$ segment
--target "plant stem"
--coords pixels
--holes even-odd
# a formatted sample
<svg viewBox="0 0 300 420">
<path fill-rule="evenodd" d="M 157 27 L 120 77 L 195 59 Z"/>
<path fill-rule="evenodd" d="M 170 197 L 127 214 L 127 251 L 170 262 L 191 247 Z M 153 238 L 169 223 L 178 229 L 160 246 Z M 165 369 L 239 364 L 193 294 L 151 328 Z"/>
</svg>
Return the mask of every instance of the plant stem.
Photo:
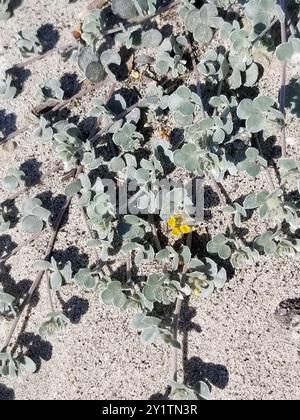
<svg viewBox="0 0 300 420">
<path fill-rule="evenodd" d="M 9 345 L 12 339 L 16 329 L 22 317 L 24 311 L 29 304 L 36 290 L 39 286 L 43 278 L 45 273 L 44 271 L 40 271 L 37 276 L 35 280 L 27 293 L 24 300 L 20 306 L 19 311 L 16 317 L 6 338 L 1 352 L 6 352 Z M 72 201 L 72 196 L 66 200 L 66 201 L 53 225 L 53 231 L 47 246 L 47 249 L 45 254 L 44 261 L 50 261 L 51 257 L 57 237 L 62 221 Z M 82 170 L 82 166 L 78 166 L 76 176 L 77 179 Z"/>
<path fill-rule="evenodd" d="M 22 69 L 34 63 L 44 59 L 52 55 L 56 52 L 63 51 L 63 52 L 71 50 L 72 48 L 76 48 L 77 44 L 71 44 L 62 48 L 58 48 L 56 47 L 49 50 L 39 55 L 26 60 L 20 63 L 13 65 L 12 68 Z"/>
<path fill-rule="evenodd" d="M 253 45 L 266 35 L 273 27 L 278 21 L 278 18 L 274 18 L 273 20 L 268 27 L 266 27 L 264 31 L 260 34 L 251 42 L 252 44 Z"/>
<path fill-rule="evenodd" d="M 51 289 L 50 276 L 49 271 L 46 272 L 46 277 L 47 289 L 48 295 L 50 306 L 51 312 L 55 313 L 55 309 L 53 301 Z"/>
<path fill-rule="evenodd" d="M 280 110 L 285 117 L 285 112 L 286 90 L 287 68 L 287 61 L 282 62 L 281 82 L 280 99 Z M 281 42 L 285 44 L 287 40 L 286 25 L 286 0 L 280 0 L 280 5 L 284 14 L 285 18 L 281 23 Z M 286 158 L 287 154 L 287 150 L 286 135 L 285 121 L 281 131 L 282 156 L 282 157 Z"/>
<path fill-rule="evenodd" d="M 128 108 L 124 111 L 118 115 L 114 118 L 112 123 L 105 127 L 98 133 L 91 138 L 90 141 L 90 142 L 92 145 L 99 139 L 112 127 L 114 123 L 127 116 L 128 114 L 139 106 L 139 102 Z"/>
<path fill-rule="evenodd" d="M 152 230 L 152 232 L 156 246 L 156 247 L 159 253 L 162 249 L 162 248 L 158 235 L 157 229 L 156 227 L 154 218 L 152 214 L 149 217 L 150 222 Z"/>
<path fill-rule="evenodd" d="M 126 268 L 127 278 L 127 282 L 129 285 L 132 281 L 131 271 L 132 267 L 131 261 L 132 255 L 130 251 L 126 256 Z"/>
<path fill-rule="evenodd" d="M 181 1 L 177 0 L 168 5 L 157 10 L 155 14 L 148 16 L 140 16 L 135 18 L 129 19 L 125 25 L 124 26 L 126 30 L 132 27 L 143 24 L 169 11 L 179 5 L 180 5 Z M 112 35 L 123 31 L 123 28 L 119 27 L 115 28 L 109 29 L 108 30 L 102 31 L 102 35 L 105 36 Z"/>
<path fill-rule="evenodd" d="M 50 112 L 54 112 L 59 110 L 65 107 L 75 100 L 78 100 L 97 89 L 104 85 L 104 81 L 102 81 L 98 83 L 90 86 L 71 97 L 58 103 L 57 101 L 50 102 L 46 103 L 53 108 L 49 111 L 48 111 L 46 115 L 50 113 Z M 20 134 L 24 133 L 24 132 L 28 131 L 33 124 L 28 124 L 30 125 L 25 126 L 22 128 L 15 131 L 9 135 L 0 140 L 0 146 L 11 140 Z M 44 110 L 46 105 L 47 104 L 42 104 L 42 106 L 38 109 L 36 109 L 40 112 Z"/>
<path fill-rule="evenodd" d="M 172 327 L 174 339 L 177 340 L 178 338 L 179 320 L 183 302 L 183 300 L 181 296 L 177 298 L 175 310 L 173 316 L 173 320 Z M 178 349 L 176 348 L 172 348 L 171 367 L 171 378 L 175 381 L 177 381 L 178 377 Z M 191 249 L 192 243 L 193 234 L 192 232 L 188 234 L 187 242 L 187 246 Z M 182 275 L 182 285 L 184 285 L 184 282 L 185 276 L 187 272 L 187 266 L 185 266 Z"/>
<path fill-rule="evenodd" d="M 268 180 L 268 182 L 272 191 L 276 190 L 276 187 L 271 175 L 270 172 L 269 168 L 268 167 L 265 169 Z M 258 137 L 258 135 L 255 135 L 255 137 L 260 153 L 260 154 L 263 158 L 263 152 L 261 143 Z"/>
<path fill-rule="evenodd" d="M 14 256 L 19 252 L 20 252 L 22 248 L 32 243 L 33 242 L 45 232 L 47 230 L 42 230 L 44 231 L 39 232 L 36 234 L 35 234 L 23 242 L 15 248 L 7 255 L 1 258 L 0 260 L 0 264 L 1 264 L 8 261 L 8 260 Z"/>
</svg>

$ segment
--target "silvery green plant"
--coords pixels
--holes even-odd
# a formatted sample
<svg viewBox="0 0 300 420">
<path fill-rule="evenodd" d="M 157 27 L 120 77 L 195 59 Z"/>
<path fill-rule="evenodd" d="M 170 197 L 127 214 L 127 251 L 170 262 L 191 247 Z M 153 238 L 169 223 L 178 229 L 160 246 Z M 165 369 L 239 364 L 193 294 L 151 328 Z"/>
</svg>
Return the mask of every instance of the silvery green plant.
<svg viewBox="0 0 300 420">
<path fill-rule="evenodd" d="M 11 0 L 0 0 L 0 21 L 3 20 L 7 20 L 11 17 L 11 13 L 9 9 Z"/>
<path fill-rule="evenodd" d="M 246 218 L 247 217 L 247 213 L 245 209 L 238 203 L 233 203 L 233 205 L 232 206 L 228 206 L 225 208 L 223 210 L 225 214 L 229 214 L 233 216 L 234 216 L 234 223 L 239 229 L 242 225 L 242 218 Z"/>
<path fill-rule="evenodd" d="M 222 234 L 219 234 L 214 236 L 212 240 L 208 243 L 207 248 L 208 252 L 212 254 L 218 254 L 219 257 L 225 260 L 226 259 L 230 258 L 232 252 L 231 248 L 228 244 L 234 243 L 234 241 Z"/>
<path fill-rule="evenodd" d="M 31 113 L 30 118 L 32 122 L 35 127 L 33 134 L 35 137 L 39 138 L 45 142 L 50 142 L 53 138 L 54 131 L 50 123 L 45 117 L 41 116 L 42 117 L 37 117 L 37 116 L 32 114 Z"/>
<path fill-rule="evenodd" d="M 253 31 L 256 35 L 260 33 L 269 26 L 274 18 L 275 17 L 282 21 L 284 18 L 284 13 L 279 5 L 276 0 L 270 0 L 266 1 L 262 0 L 249 0 L 245 5 L 245 12 L 246 16 L 250 19 L 253 27 Z"/>
<path fill-rule="evenodd" d="M 181 346 L 180 343 L 174 338 L 169 328 L 163 324 L 161 319 L 152 316 L 148 316 L 144 314 L 137 314 L 132 320 L 131 324 L 132 328 L 136 330 L 141 333 L 141 339 L 143 343 L 148 344 L 154 343 L 158 340 L 163 341 L 172 347 L 179 348 L 180 350 Z"/>
<path fill-rule="evenodd" d="M 218 266 L 211 258 L 206 258 L 202 261 L 194 258 L 187 264 L 187 273 L 188 283 L 195 295 L 199 295 L 203 298 L 209 298 L 213 293 L 215 289 L 219 290 L 223 288 L 227 280 L 227 275 L 226 271 L 223 267 L 219 270 Z M 220 252 L 222 256 L 228 258 L 229 252 L 225 255 L 225 250 L 224 253 Z M 223 247 L 226 246 L 223 242 Z M 231 255 L 231 249 L 230 252 Z"/>
<path fill-rule="evenodd" d="M 13 99 L 16 95 L 17 91 L 16 87 L 12 85 L 12 76 L 4 72 L 0 72 L 0 96 L 1 96 L 5 99 Z"/>
<path fill-rule="evenodd" d="M 282 183 L 286 185 L 288 188 L 293 189 L 298 189 L 299 193 L 300 191 L 300 162 L 297 161 L 293 159 L 288 159 L 284 158 L 286 159 L 280 159 L 278 162 L 279 169 Z"/>
<path fill-rule="evenodd" d="M 48 100 L 53 99 L 58 101 L 62 101 L 64 96 L 64 92 L 61 86 L 61 84 L 59 80 L 54 79 L 50 79 L 40 88 L 39 89 L 37 93 L 37 98 L 39 102 L 40 103 L 45 102 Z"/>
<path fill-rule="evenodd" d="M 5 377 L 9 377 L 11 379 L 16 379 L 20 377 L 24 373 L 31 374 L 35 372 L 37 368 L 33 360 L 26 356 L 13 357 L 10 353 L 0 353 L 0 375 Z"/>
<path fill-rule="evenodd" d="M 194 114 L 197 105 L 201 108 L 202 104 L 198 95 L 197 95 L 185 86 L 181 86 L 174 92 L 170 95 L 167 95 L 163 97 L 160 105 L 162 109 L 169 108 L 173 116 L 174 121 L 179 127 L 183 127 L 188 126 L 192 124 L 194 119 Z"/>
<path fill-rule="evenodd" d="M 247 172 L 247 174 L 253 177 L 256 177 L 261 171 L 261 170 L 266 168 L 267 166 L 267 162 L 261 155 L 260 157 L 259 151 L 255 148 L 251 147 L 246 150 L 245 155 L 245 160 L 242 161 L 238 163 L 237 168 L 239 170 Z"/>
<path fill-rule="evenodd" d="M 34 262 L 34 268 L 39 271 L 43 271 L 51 273 L 50 276 L 50 286 L 53 291 L 59 291 L 65 282 L 65 284 L 71 283 L 72 279 L 72 269 L 71 262 L 68 262 L 63 268 L 59 267 L 55 259 L 52 256 L 51 261 L 45 261 L 43 260 Z"/>
<path fill-rule="evenodd" d="M 212 40 L 214 33 L 213 29 L 220 29 L 224 20 L 218 16 L 218 10 L 216 6 L 212 4 L 204 4 L 200 9 L 194 8 L 186 15 L 185 20 L 185 26 L 188 31 L 192 32 L 194 40 L 202 44 L 208 44 Z"/>
<path fill-rule="evenodd" d="M 204 57 L 200 61 L 197 68 L 200 73 L 207 77 L 214 82 L 218 83 L 226 78 L 230 69 L 228 61 L 226 57 L 222 54 L 214 50 L 206 50 Z"/>
<path fill-rule="evenodd" d="M 8 213 L 6 209 L 1 207 L 0 210 L 0 233 L 4 233 L 5 232 L 10 228 L 11 224 L 10 219 L 9 221 Z"/>
<path fill-rule="evenodd" d="M 97 50 L 92 46 L 85 46 L 80 49 L 78 53 L 78 65 L 81 71 L 84 73 L 85 77 L 93 83 L 98 83 L 105 79 L 106 75 L 106 72 L 102 63 L 101 62 L 101 57 Z"/>
<path fill-rule="evenodd" d="M 97 9 L 92 11 L 85 16 L 84 21 L 81 28 L 81 39 L 88 45 L 92 46 L 96 44 L 101 36 L 101 14 L 100 10 L 97 10 Z"/>
<path fill-rule="evenodd" d="M 181 56 L 177 54 L 173 58 L 169 52 L 161 52 L 156 56 L 155 61 L 153 65 L 155 72 L 160 76 L 165 76 L 171 73 L 172 77 L 175 78 L 179 76 L 179 75 L 183 75 L 186 71 L 185 60 L 183 60 Z"/>
<path fill-rule="evenodd" d="M 0 315 L 4 316 L 5 317 L 11 317 L 11 316 L 15 317 L 17 313 L 17 303 L 15 297 L 3 291 L 2 287 L 0 287 Z"/>
<path fill-rule="evenodd" d="M 21 223 L 22 228 L 25 232 L 33 234 L 37 233 L 43 230 L 45 223 L 49 222 L 51 214 L 50 211 L 42 207 L 42 200 L 35 198 L 33 199 L 28 199 L 22 204 L 21 208 L 21 212 L 22 216 Z"/>
<path fill-rule="evenodd" d="M 233 252 L 231 259 L 231 263 L 235 269 L 243 269 L 246 265 L 253 266 L 259 259 L 259 253 L 256 249 L 252 249 L 246 246 L 242 246 Z"/>
<path fill-rule="evenodd" d="M 22 30 L 20 33 L 20 38 L 17 43 L 18 46 L 21 52 L 24 57 L 27 57 L 33 54 L 40 54 L 43 52 L 43 48 L 39 39 L 36 31 L 31 29 L 26 29 L 28 30 Z"/>
<path fill-rule="evenodd" d="M 209 387 L 206 383 L 202 381 L 198 382 L 195 386 L 189 387 L 182 383 L 174 381 L 169 381 L 169 385 L 171 386 L 171 392 L 169 398 L 172 400 L 182 400 L 186 401 L 191 400 L 189 401 L 198 400 L 211 400 L 211 392 Z"/>
<path fill-rule="evenodd" d="M 253 100 L 245 99 L 241 101 L 238 107 L 237 114 L 240 119 L 246 121 L 246 129 L 252 133 L 258 133 L 261 131 L 267 131 L 268 135 L 272 130 L 278 130 L 278 128 L 284 124 L 284 117 L 281 112 L 274 108 L 274 101 L 272 98 L 265 96 L 259 96 Z"/>
<path fill-rule="evenodd" d="M 161 303 L 165 305 L 168 305 L 176 301 L 180 295 L 183 298 L 191 293 L 189 286 L 185 286 L 185 288 L 183 288 L 178 280 L 172 280 L 167 274 L 161 273 L 152 273 L 148 278 L 147 282 L 144 287 L 143 292 L 144 295 L 147 300 L 154 303 L 155 302 Z"/>
<path fill-rule="evenodd" d="M 123 126 L 118 132 L 113 135 L 113 141 L 116 145 L 120 147 L 123 152 L 133 152 L 140 148 L 141 144 L 141 141 L 143 141 L 144 137 L 141 133 L 137 132 L 136 126 L 132 123 L 126 122 Z"/>
<path fill-rule="evenodd" d="M 48 314 L 45 321 L 44 321 L 39 330 L 40 335 L 45 338 L 51 338 L 66 328 L 70 325 L 70 322 L 68 318 L 61 312 L 54 312 Z"/>
<path fill-rule="evenodd" d="M 6 176 L 2 179 L 1 183 L 1 187 L 6 190 L 9 191 L 14 191 L 18 189 L 19 188 L 24 188 L 25 184 L 25 173 L 22 171 L 14 168 L 10 168 L 7 172 Z"/>
</svg>

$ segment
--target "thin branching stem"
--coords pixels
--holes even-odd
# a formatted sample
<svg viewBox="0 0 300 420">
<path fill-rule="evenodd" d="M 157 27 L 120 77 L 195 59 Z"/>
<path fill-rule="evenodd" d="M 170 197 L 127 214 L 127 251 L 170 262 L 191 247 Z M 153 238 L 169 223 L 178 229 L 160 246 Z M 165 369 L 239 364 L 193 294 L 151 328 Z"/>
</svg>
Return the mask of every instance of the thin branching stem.
<svg viewBox="0 0 300 420">
<path fill-rule="evenodd" d="M 272 192 L 273 191 L 277 188 L 276 187 L 275 184 L 272 178 L 270 171 L 268 167 L 266 167 L 265 171 L 267 176 L 268 182 Z M 260 153 L 261 156 L 263 156 L 263 152 L 261 143 L 259 138 L 258 135 L 255 135 L 256 142 L 258 146 Z"/>
<path fill-rule="evenodd" d="M 178 340 L 178 335 L 180 315 L 182 307 L 183 301 L 182 295 L 177 298 L 175 310 L 173 316 L 172 328 L 174 340 Z M 174 347 L 172 348 L 171 365 L 171 369 L 170 376 L 172 380 L 177 381 L 178 377 L 178 349 Z M 187 245 L 191 250 L 192 246 L 193 232 L 189 232 L 187 239 Z M 185 266 L 183 270 L 182 277 L 182 286 L 184 286 L 187 270 L 187 266 Z"/>
<path fill-rule="evenodd" d="M 278 21 L 278 18 L 274 18 L 270 24 L 266 27 L 264 31 L 263 31 L 251 42 L 252 44 L 253 45 L 265 36 L 274 26 Z"/>
<path fill-rule="evenodd" d="M 49 302 L 50 308 L 52 313 L 56 312 L 55 311 L 55 309 L 52 294 L 51 284 L 50 280 L 50 276 L 49 271 L 46 271 L 46 280 L 47 290 Z"/>
<path fill-rule="evenodd" d="M 162 249 L 162 247 L 158 236 L 158 232 L 157 229 L 153 215 L 150 215 L 149 218 L 151 226 L 152 232 L 154 239 L 156 247 L 159 253 Z"/>
<path fill-rule="evenodd" d="M 285 114 L 286 89 L 287 75 L 287 60 L 282 63 L 281 79 L 280 100 L 280 110 L 284 116 Z M 286 0 L 280 0 L 280 5 L 285 16 L 281 24 L 281 42 L 285 44 L 287 40 L 286 23 Z M 285 158 L 287 155 L 286 131 L 285 121 L 281 129 L 281 138 L 282 152 L 282 156 Z"/>
<path fill-rule="evenodd" d="M 13 65 L 11 68 L 23 69 L 39 61 L 43 60 L 57 52 L 62 53 L 67 53 L 71 50 L 77 47 L 77 44 L 71 44 L 69 45 L 62 47 L 64 48 L 59 47 L 59 48 L 56 47 L 49 50 L 39 55 L 30 58 L 20 63 Z"/>
<path fill-rule="evenodd" d="M 161 15 L 168 12 L 174 8 L 180 5 L 181 2 L 182 1 L 178 0 L 171 3 L 167 6 L 163 7 L 156 11 L 156 13 L 152 15 L 146 16 L 141 16 L 127 20 L 127 22 L 124 26 L 125 30 L 132 28 L 132 27 L 144 24 Z M 108 29 L 104 31 L 102 31 L 102 35 L 105 36 L 112 35 L 123 31 L 122 27 L 118 26 L 117 28 Z"/>
<path fill-rule="evenodd" d="M 0 259 L 0 264 L 2 264 L 6 262 L 11 258 L 21 251 L 23 248 L 31 244 L 43 234 L 47 231 L 45 230 L 42 231 L 37 233 L 33 235 L 29 238 L 24 241 L 10 252 L 10 253 Z"/>
<path fill-rule="evenodd" d="M 26 295 L 24 300 L 20 306 L 19 311 L 4 342 L 1 352 L 6 352 L 14 335 L 16 329 L 20 321 L 25 310 L 30 303 L 35 292 L 39 286 L 44 276 L 45 271 L 40 271 L 37 276 Z M 64 217 L 71 203 L 73 197 L 69 197 L 66 201 L 64 205 L 61 209 L 53 225 L 53 231 L 48 243 L 44 259 L 44 261 L 50 261 L 51 257 L 55 244 L 58 234 L 60 228 Z M 82 171 L 82 167 L 80 165 L 77 169 L 76 177 L 77 179 Z"/>
<path fill-rule="evenodd" d="M 57 101 L 49 101 L 45 104 L 43 104 L 38 111 L 42 111 L 50 106 L 51 110 L 47 112 L 46 116 L 52 112 L 57 111 L 67 106 L 74 101 L 81 99 L 85 96 L 104 86 L 105 82 L 106 81 L 102 81 L 98 83 L 87 87 L 71 97 L 71 98 L 66 99 L 59 102 Z M 15 131 L 9 135 L 5 137 L 0 140 L 0 146 L 15 138 L 17 136 L 27 131 L 31 128 L 33 124 L 29 124 Z"/>
</svg>

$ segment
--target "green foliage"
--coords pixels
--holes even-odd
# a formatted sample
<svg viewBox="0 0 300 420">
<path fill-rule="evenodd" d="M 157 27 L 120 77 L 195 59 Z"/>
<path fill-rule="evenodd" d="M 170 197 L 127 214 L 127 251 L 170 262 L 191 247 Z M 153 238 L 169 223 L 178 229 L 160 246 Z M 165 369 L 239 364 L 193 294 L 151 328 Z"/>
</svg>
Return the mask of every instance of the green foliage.
<svg viewBox="0 0 300 420">
<path fill-rule="evenodd" d="M 0 207 L 0 233 L 3 233 L 9 229 L 11 224 L 9 218 L 8 212 L 6 211 L 8 210 L 3 207 Z"/>
<path fill-rule="evenodd" d="M 45 321 L 41 326 L 39 330 L 40 335 L 45 338 L 51 338 L 69 326 L 70 322 L 66 316 L 63 313 L 59 312 L 55 312 L 47 315 L 47 317 Z"/>
<path fill-rule="evenodd" d="M 180 282 L 171 279 L 168 275 L 164 274 L 152 273 L 148 278 L 147 282 L 144 287 L 143 292 L 144 296 L 148 301 L 161 303 L 165 305 L 168 305 L 176 301 L 176 299 L 180 296 L 183 298 L 186 293 L 190 294 L 189 287 L 185 288 L 182 288 Z"/>
<path fill-rule="evenodd" d="M 154 343 L 158 340 L 162 341 L 172 347 L 180 349 L 181 347 L 180 343 L 176 340 L 174 338 L 172 334 L 168 328 L 164 326 L 161 319 L 143 314 L 137 314 L 132 320 L 131 324 L 132 328 L 140 332 L 142 342 L 147 345 Z"/>
<path fill-rule="evenodd" d="M 256 249 L 252 250 L 251 248 L 244 246 L 242 246 L 242 247 L 238 249 L 233 253 L 231 259 L 232 266 L 238 269 L 242 269 L 247 265 L 253 265 L 257 262 L 259 258 L 259 254 L 257 250 Z"/>
<path fill-rule="evenodd" d="M 211 400 L 211 392 L 209 386 L 204 382 L 199 382 L 192 388 L 189 387 L 182 383 L 177 382 L 173 381 L 169 381 L 169 385 L 171 386 L 171 392 L 169 398 L 172 400 L 182 400 L 186 401 L 191 400 Z"/>
<path fill-rule="evenodd" d="M 21 208 L 22 218 L 21 222 L 22 228 L 25 232 L 33 234 L 37 233 L 43 230 L 45 222 L 48 223 L 51 215 L 50 211 L 49 211 L 42 207 L 42 203 L 41 200 L 34 198 L 36 199 L 28 199 L 23 203 Z"/>
<path fill-rule="evenodd" d="M 8 316 L 16 316 L 17 312 L 17 308 L 16 301 L 15 297 L 7 293 L 4 293 L 1 287 L 0 286 L 0 314 L 7 317 Z"/>
<path fill-rule="evenodd" d="M 238 203 L 234 203 L 233 206 L 229 206 L 223 209 L 224 213 L 230 214 L 234 216 L 234 223 L 239 229 L 242 225 L 242 217 L 246 218 L 247 217 L 247 213 L 245 209 L 239 204 Z"/>
<path fill-rule="evenodd" d="M 27 373 L 31 374 L 35 372 L 37 368 L 34 362 L 27 356 L 22 356 L 15 358 L 9 353 L 0 353 L 0 376 L 8 377 L 11 379 L 15 379 L 19 378 L 22 374 Z"/>
<path fill-rule="evenodd" d="M 11 0 L 0 0 L 0 21 L 4 20 L 4 21 L 9 19 L 11 17 L 11 13 L 9 9 Z"/>
<path fill-rule="evenodd" d="M 40 103 L 45 102 L 50 99 L 55 99 L 59 101 L 61 101 L 62 100 L 64 96 L 64 92 L 62 88 L 61 87 L 61 83 L 60 81 L 55 79 L 51 79 L 46 82 L 44 86 L 40 88 L 37 94 L 37 98 L 39 102 Z"/>
<path fill-rule="evenodd" d="M 252 147 L 246 150 L 245 154 L 246 156 L 245 160 L 242 161 L 238 163 L 237 168 L 242 171 L 246 171 L 249 176 L 256 177 L 261 171 L 261 170 L 266 168 L 267 166 L 267 161 L 263 158 L 260 155 L 258 150 Z"/>
<path fill-rule="evenodd" d="M 20 38 L 17 43 L 18 46 L 21 52 L 24 57 L 27 57 L 33 54 L 40 54 L 43 52 L 43 48 L 39 39 L 36 31 L 31 29 L 26 29 L 28 30 L 22 30 L 20 33 Z"/>
<path fill-rule="evenodd" d="M 0 96 L 4 98 L 5 99 L 13 99 L 16 95 L 17 91 L 16 87 L 12 86 L 12 79 L 11 75 L 5 73 L 0 71 Z"/>
<path fill-rule="evenodd" d="M 217 265 L 211 258 L 207 258 L 202 261 L 195 259 L 191 259 L 190 263 L 187 266 L 188 271 L 187 274 L 188 279 L 188 283 L 195 294 L 199 295 L 203 298 L 209 298 L 213 293 L 215 289 L 219 290 L 223 288 L 225 284 L 227 279 L 227 275 L 226 271 L 223 267 L 219 270 Z"/>
<path fill-rule="evenodd" d="M 245 14 L 252 22 L 254 34 L 259 34 L 270 25 L 274 17 L 278 18 L 281 22 L 284 18 L 284 14 L 280 6 L 278 5 L 276 0 L 251 0 L 246 3 L 245 8 Z"/>
<path fill-rule="evenodd" d="M 106 73 L 103 65 L 101 62 L 101 56 L 96 52 L 92 46 L 88 46 L 83 48 L 79 51 L 78 58 L 78 65 L 80 69 L 84 74 L 87 79 L 94 83 L 98 83 L 105 79 Z"/>
<path fill-rule="evenodd" d="M 218 15 L 218 10 L 216 6 L 212 4 L 204 4 L 200 10 L 194 8 L 186 15 L 185 20 L 185 26 L 188 31 L 192 32 L 195 40 L 196 41 L 202 44 L 208 44 L 212 39 L 214 34 L 213 29 L 218 29 L 222 26 L 223 20 Z"/>
<path fill-rule="evenodd" d="M 208 243 L 207 248 L 208 252 L 212 254 L 218 254 L 219 257 L 225 260 L 229 258 L 230 258 L 232 252 L 230 246 L 229 247 L 228 242 L 229 244 L 235 241 L 230 240 L 232 239 L 226 237 L 222 234 L 217 234 L 219 235 L 214 236 L 212 240 Z"/>
<path fill-rule="evenodd" d="M 300 163 L 297 161 L 292 159 L 288 159 L 284 158 L 286 159 L 281 159 L 278 161 L 279 171 L 280 169 L 281 180 L 283 184 L 286 184 L 287 188 L 292 189 L 298 189 L 299 193 L 300 191 Z"/>
<path fill-rule="evenodd" d="M 18 188 L 22 188 L 26 185 L 24 180 L 25 174 L 23 171 L 15 169 L 16 168 L 12 168 L 10 169 L 9 169 L 6 176 L 2 179 L 1 184 L 2 188 L 3 188 L 8 191 L 13 191 L 17 189 Z"/>
<path fill-rule="evenodd" d="M 53 291 L 59 291 L 65 282 L 66 284 L 71 283 L 72 279 L 72 269 L 71 262 L 69 262 L 62 268 L 59 267 L 55 259 L 52 256 L 51 262 L 43 260 L 34 262 L 34 268 L 40 271 L 48 271 L 51 273 L 50 278 L 50 286 Z"/>
<path fill-rule="evenodd" d="M 266 96 L 258 96 L 255 100 L 246 99 L 242 100 L 238 107 L 237 113 L 239 118 L 242 120 L 246 120 L 246 129 L 252 133 L 258 133 L 263 130 L 269 131 L 273 128 L 278 129 L 282 124 L 283 126 L 284 117 L 281 112 L 277 110 L 273 107 L 274 103 L 274 100 Z"/>
<path fill-rule="evenodd" d="M 135 17 L 138 15 L 138 11 L 134 0 L 126 0 L 128 1 L 122 0 L 112 0 L 112 5 L 111 5 L 113 12 L 123 19 L 130 19 Z"/>
<path fill-rule="evenodd" d="M 276 50 L 276 53 L 278 60 L 283 61 L 287 61 L 291 59 L 295 56 L 299 56 L 300 52 L 300 39 L 293 37 L 291 37 L 288 42 L 279 45 Z"/>
</svg>

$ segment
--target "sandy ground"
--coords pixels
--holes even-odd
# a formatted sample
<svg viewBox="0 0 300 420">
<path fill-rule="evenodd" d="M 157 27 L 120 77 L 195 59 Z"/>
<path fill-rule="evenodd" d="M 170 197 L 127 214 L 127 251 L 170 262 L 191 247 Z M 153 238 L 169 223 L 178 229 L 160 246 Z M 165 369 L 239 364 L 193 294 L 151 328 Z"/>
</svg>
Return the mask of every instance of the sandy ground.
<svg viewBox="0 0 300 420">
<path fill-rule="evenodd" d="M 220 293 L 207 300 L 192 299 L 189 306 L 184 308 L 181 321 L 181 335 L 184 345 L 182 368 L 189 384 L 206 377 L 213 385 L 213 398 L 222 400 L 257 399 L 299 399 L 300 347 L 299 336 L 281 327 L 274 318 L 274 310 L 283 299 L 300 297 L 300 260 L 262 258 L 256 266 L 236 272 Z M 41 287 L 20 342 L 24 349 L 29 349 L 39 367 L 38 373 L 14 383 L 0 380 L 0 399 L 141 399 L 160 398 L 165 392 L 169 369 L 170 350 L 163 346 L 143 347 L 136 333 L 130 330 L 127 317 L 100 304 L 95 294 L 85 292 L 74 286 L 63 289 L 57 301 L 72 320 L 72 327 L 49 343 L 38 336 L 38 326 L 49 311 L 45 289 Z M 59 2 L 24 0 L 12 19 L 0 25 L 0 51 L 5 49 L 5 55 L 0 57 L 1 68 L 7 68 L 23 60 L 15 44 L 16 33 L 25 26 L 39 28 L 45 24 L 42 33 L 48 44 L 59 34 L 58 45 L 68 44 L 71 39 L 70 32 L 82 7 L 83 0 L 64 8 Z M 32 185 L 29 191 L 17 198 L 15 204 L 19 205 L 25 198 L 39 196 L 55 212 L 62 202 L 63 186 L 56 168 L 57 162 L 50 146 L 38 142 L 29 132 L 16 138 L 17 148 L 13 154 L 1 155 L 0 178 L 13 165 L 22 166 Z M 0 101 L 0 130 L 5 134 L 25 125 L 29 108 L 36 103 L 34 95 L 37 87 L 48 79 L 77 71 L 70 63 L 63 63 L 56 54 L 19 73 L 21 91 L 14 101 Z M 93 255 L 87 250 L 85 231 L 75 202 L 71 207 L 68 221 L 61 230 L 55 248 L 55 256 L 63 260 L 71 259 L 77 267 L 93 262 Z M 24 248 L 21 254 L 11 259 L 6 266 L 1 268 L 0 281 L 7 289 L 19 293 L 27 289 L 35 275 L 31 261 L 41 258 L 48 237 L 46 232 L 30 247 Z M 225 185 L 233 200 L 256 188 L 266 188 L 266 177 L 262 174 L 256 181 L 239 177 L 226 181 Z M 262 90 L 276 99 L 280 81 L 278 63 L 273 61 L 261 81 Z M 212 218 L 209 222 L 212 231 L 223 231 L 219 205 L 214 193 L 207 189 L 207 202 Z M 288 131 L 290 155 L 300 157 L 299 148 L 295 141 L 299 133 L 299 124 L 295 116 L 289 115 Z M 0 255 L 26 238 L 15 228 L 0 237 Z M 72 110 L 72 114 L 85 116 L 90 108 L 91 96 L 84 99 Z M 8 322 L 0 320 L 0 343 L 8 328 Z M 253 237 L 257 232 L 255 217 L 247 227 Z M 41 174 L 50 173 L 44 183 L 37 184 Z M 0 202 L 10 197 L 0 190 Z M 292 78 L 297 75 L 295 68 L 290 68 L 289 73 Z M 108 88 L 97 94 L 103 99 Z"/>
</svg>

